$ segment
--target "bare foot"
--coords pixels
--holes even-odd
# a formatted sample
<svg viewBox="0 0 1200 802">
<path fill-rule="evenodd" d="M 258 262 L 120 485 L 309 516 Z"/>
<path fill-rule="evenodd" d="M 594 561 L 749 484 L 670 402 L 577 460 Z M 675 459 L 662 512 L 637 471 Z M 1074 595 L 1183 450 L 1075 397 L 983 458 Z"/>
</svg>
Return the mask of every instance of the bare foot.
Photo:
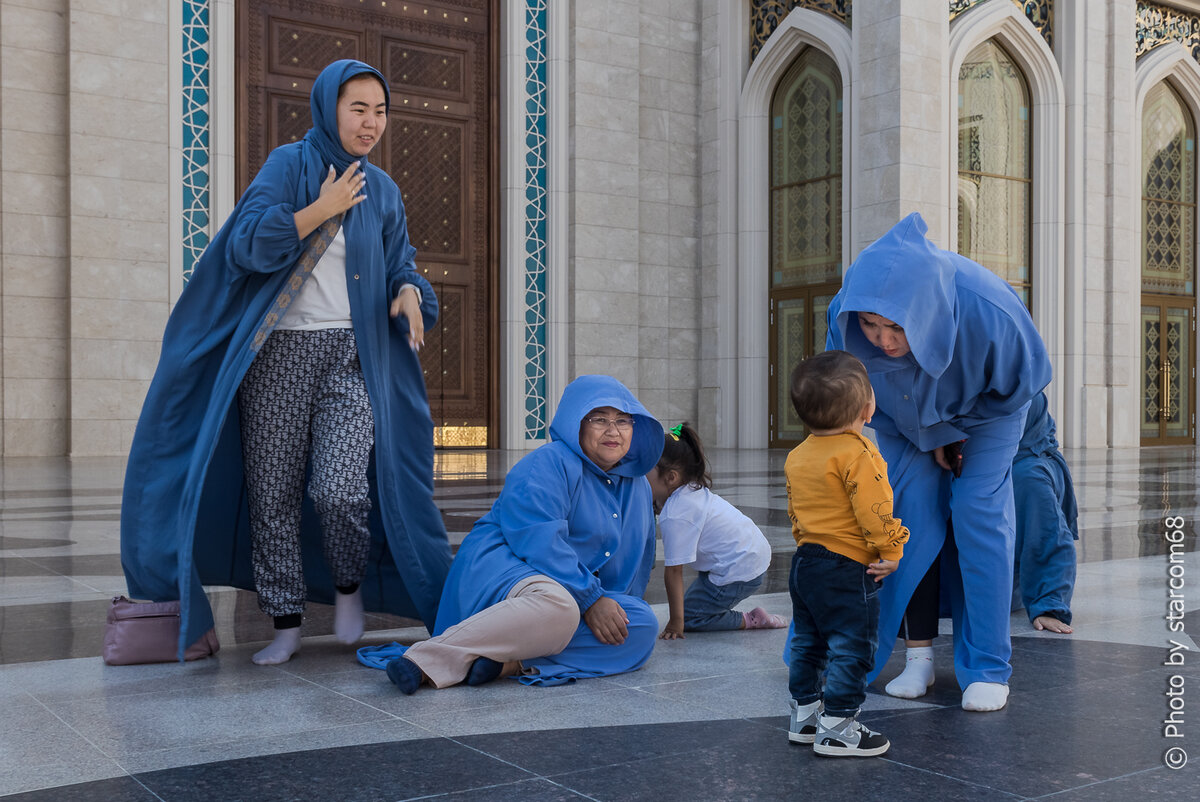
<svg viewBox="0 0 1200 802">
<path fill-rule="evenodd" d="M 1053 632 L 1064 634 L 1071 634 L 1073 631 L 1072 627 L 1051 615 L 1046 614 L 1038 616 L 1032 622 L 1035 629 L 1039 631 L 1046 630 Z"/>
</svg>

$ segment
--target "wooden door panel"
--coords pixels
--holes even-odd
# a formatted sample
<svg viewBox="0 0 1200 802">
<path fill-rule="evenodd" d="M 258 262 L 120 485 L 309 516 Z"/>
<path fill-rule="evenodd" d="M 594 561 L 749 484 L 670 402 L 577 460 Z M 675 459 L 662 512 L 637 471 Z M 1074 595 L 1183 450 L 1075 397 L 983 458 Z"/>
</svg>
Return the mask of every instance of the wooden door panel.
<svg viewBox="0 0 1200 802">
<path fill-rule="evenodd" d="M 271 16 L 268 20 L 267 31 L 268 43 L 267 72 L 276 79 L 297 78 L 311 82 L 327 64 L 336 59 L 346 58 L 362 60 L 362 54 L 366 52 L 365 32 L 333 26 L 327 23 L 307 23 L 287 17 Z"/>
<path fill-rule="evenodd" d="M 424 261 L 452 261 L 465 264 L 468 258 L 467 248 L 471 238 L 465 205 L 468 194 L 464 169 L 465 143 L 469 136 L 466 120 L 440 120 L 408 114 L 392 115 L 387 134 L 391 142 L 391 161 L 396 165 L 391 170 L 405 185 L 419 188 L 405 193 L 410 238 Z M 408 203 L 407 198 L 421 191 L 425 196 L 420 203 Z"/>
<path fill-rule="evenodd" d="M 238 184 L 242 192 L 274 146 L 299 140 L 310 127 L 309 94 L 314 79 L 330 61 L 354 57 L 377 66 L 387 79 L 392 94 L 388 128 L 371 161 L 389 173 L 402 191 L 418 265 L 437 291 L 442 309 L 438 328 L 428 333 L 422 360 L 435 426 L 452 431 L 438 442 L 460 445 L 496 445 L 498 344 L 492 334 L 498 314 L 496 84 L 497 0 L 456 0 L 435 5 L 381 4 L 368 9 L 358 0 L 250 0 L 238 4 Z"/>
<path fill-rule="evenodd" d="M 300 140 L 311 126 L 310 104 L 308 96 L 276 90 L 267 90 L 262 94 L 270 111 L 267 117 L 267 135 L 270 141 L 283 144 Z"/>
</svg>

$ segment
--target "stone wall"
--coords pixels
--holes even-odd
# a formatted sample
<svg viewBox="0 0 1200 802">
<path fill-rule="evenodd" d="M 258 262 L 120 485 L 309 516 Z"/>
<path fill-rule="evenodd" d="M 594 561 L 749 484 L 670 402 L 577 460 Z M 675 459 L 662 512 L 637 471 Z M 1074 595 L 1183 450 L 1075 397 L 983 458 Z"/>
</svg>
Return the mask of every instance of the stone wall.
<svg viewBox="0 0 1200 802">
<path fill-rule="evenodd" d="M 700 189 L 698 148 L 699 56 L 699 4 L 677 0 L 608 1 L 575 4 L 572 18 L 570 160 L 571 301 L 571 376 L 596 372 L 612 374 L 628 385 L 651 411 L 666 421 L 695 420 L 698 361 Z"/>
<path fill-rule="evenodd" d="M 132 0 L 118 4 L 94 0 L 3 0 L 0 4 L 0 396 L 3 407 L 0 453 L 7 456 L 122 454 L 126 451 L 154 363 L 169 303 L 167 287 L 167 5 L 155 0 Z"/>
</svg>

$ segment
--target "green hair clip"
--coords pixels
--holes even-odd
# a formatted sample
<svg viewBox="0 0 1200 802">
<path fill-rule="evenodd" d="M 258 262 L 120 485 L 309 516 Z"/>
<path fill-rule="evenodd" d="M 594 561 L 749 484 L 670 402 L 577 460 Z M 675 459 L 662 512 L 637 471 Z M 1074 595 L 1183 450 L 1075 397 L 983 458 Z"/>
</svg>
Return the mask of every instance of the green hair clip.
<svg viewBox="0 0 1200 802">
<path fill-rule="evenodd" d="M 669 434 L 677 441 L 679 440 L 682 433 L 682 424 L 678 424 L 669 430 Z"/>
</svg>

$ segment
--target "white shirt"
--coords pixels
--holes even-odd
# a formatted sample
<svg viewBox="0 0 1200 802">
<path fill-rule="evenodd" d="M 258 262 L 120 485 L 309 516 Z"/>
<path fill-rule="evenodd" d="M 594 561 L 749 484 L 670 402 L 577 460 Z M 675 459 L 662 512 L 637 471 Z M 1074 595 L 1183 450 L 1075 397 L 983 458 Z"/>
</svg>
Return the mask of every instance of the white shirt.
<svg viewBox="0 0 1200 802">
<path fill-rule="evenodd" d="M 757 525 L 728 502 L 707 488 L 684 485 L 674 491 L 664 504 L 658 520 L 664 547 L 664 566 L 694 564 L 695 571 L 709 571 L 709 579 L 715 586 L 754 579 L 766 571 L 771 561 L 771 546 Z"/>
<path fill-rule="evenodd" d="M 346 245 L 342 226 L 338 231 L 301 289 L 300 294 L 287 309 L 276 328 L 284 330 L 314 330 L 330 328 L 352 328 L 351 313 L 346 276 Z"/>
<path fill-rule="evenodd" d="M 353 328 L 346 275 L 346 245 L 343 226 L 338 231 L 303 286 L 299 295 L 288 308 L 276 328 L 287 330 L 315 330 L 331 328 Z M 417 293 L 418 305 L 422 299 L 421 290 L 414 285 L 406 283 L 400 287 L 400 292 L 411 286 Z"/>
</svg>

